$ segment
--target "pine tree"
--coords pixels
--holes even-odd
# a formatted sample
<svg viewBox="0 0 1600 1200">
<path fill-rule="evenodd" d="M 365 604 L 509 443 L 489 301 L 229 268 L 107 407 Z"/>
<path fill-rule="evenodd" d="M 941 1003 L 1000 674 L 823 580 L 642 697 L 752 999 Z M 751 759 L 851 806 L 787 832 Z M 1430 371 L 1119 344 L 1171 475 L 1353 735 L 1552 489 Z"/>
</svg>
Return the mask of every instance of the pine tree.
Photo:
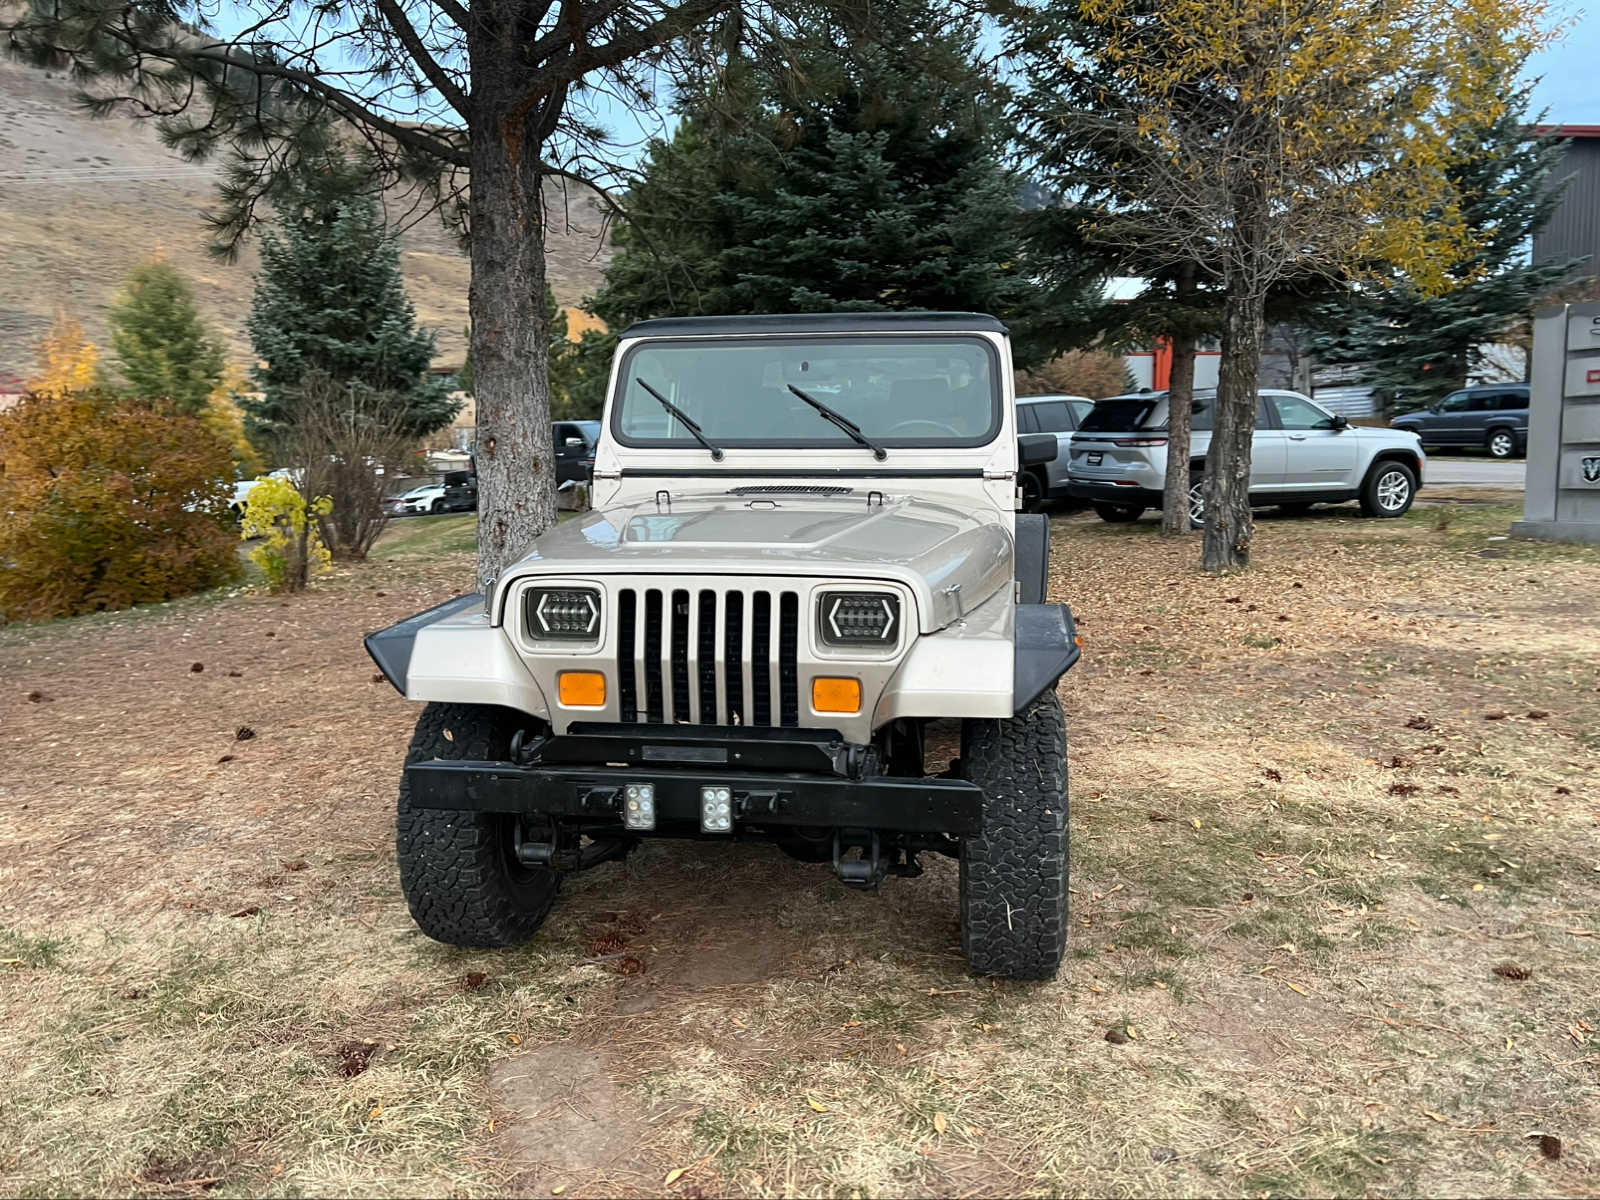
<svg viewBox="0 0 1600 1200">
<path fill-rule="evenodd" d="M 416 326 L 415 311 L 405 292 L 397 244 L 384 225 L 379 206 L 352 165 L 336 158 L 323 171 L 298 177 L 275 202 L 278 228 L 261 235 L 261 267 L 247 328 L 260 365 L 252 373 L 264 397 L 244 405 L 255 427 L 268 433 L 293 425 L 300 382 L 310 374 L 384 393 L 404 408 L 404 433 L 419 438 L 448 424 L 460 406 L 449 396 L 446 382 L 427 373 L 435 348 L 434 335 Z"/>
<path fill-rule="evenodd" d="M 1429 403 L 1462 386 L 1482 361 L 1483 350 L 1526 324 L 1543 296 L 1570 277 L 1579 260 L 1533 264 L 1527 254 L 1528 241 L 1550 216 L 1559 201 L 1564 182 L 1558 173 L 1563 160 L 1563 144 L 1554 137 L 1529 137 L 1530 89 L 1517 90 L 1505 111 L 1461 140 L 1470 152 L 1449 169 L 1461 201 L 1463 220 L 1477 236 L 1477 251 L 1451 269 L 1458 286 L 1442 295 L 1425 295 L 1406 275 L 1397 273 L 1389 285 L 1349 293 L 1344 303 L 1325 308 L 1318 316 L 1324 331 L 1314 341 L 1315 352 L 1325 362 L 1363 364 L 1362 380 L 1414 403 Z"/>
<path fill-rule="evenodd" d="M 1019 245 L 1020 182 L 1004 165 L 1003 89 L 975 61 L 976 39 L 954 9 L 924 0 L 864 9 L 820 5 L 805 11 L 784 63 L 735 55 L 731 62 L 684 86 L 675 136 L 651 145 L 603 290 L 588 306 L 615 328 L 642 317 L 668 314 L 967 309 L 991 312 L 1011 322 L 1023 357 L 1033 357 L 1029 334 L 1038 318 L 1038 294 Z"/>
<path fill-rule="evenodd" d="M 184 415 L 204 415 L 224 376 L 225 360 L 222 345 L 199 312 L 191 286 L 171 264 L 159 258 L 134 267 L 109 314 L 116 363 L 130 393 L 146 401 L 165 400 Z"/>
</svg>

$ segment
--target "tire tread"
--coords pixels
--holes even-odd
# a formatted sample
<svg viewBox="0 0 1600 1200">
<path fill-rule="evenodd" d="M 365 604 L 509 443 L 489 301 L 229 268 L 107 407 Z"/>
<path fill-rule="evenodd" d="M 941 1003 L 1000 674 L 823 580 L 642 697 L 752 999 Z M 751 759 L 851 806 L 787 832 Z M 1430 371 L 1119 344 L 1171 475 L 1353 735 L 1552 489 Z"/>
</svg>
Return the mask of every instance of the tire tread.
<svg viewBox="0 0 1600 1200">
<path fill-rule="evenodd" d="M 412 917 L 425 934 L 439 942 L 462 947 L 489 948 L 513 946 L 528 940 L 545 920 L 559 891 L 560 872 L 547 868 L 523 869 L 528 881 L 520 884 L 511 878 L 506 861 L 509 820 L 496 814 L 427 809 L 411 806 L 407 779 L 402 775 L 397 812 L 396 845 L 401 884 Z M 428 704 L 419 717 L 406 759 L 407 764 L 436 759 L 498 759 L 506 756 L 511 735 L 522 720 L 510 710 L 465 704 Z"/>
<path fill-rule="evenodd" d="M 1006 720 L 972 720 L 965 723 L 961 758 L 963 775 L 984 789 L 984 832 L 962 842 L 960 865 L 962 947 L 974 972 L 1023 980 L 1046 980 L 1055 977 L 1065 954 L 1068 919 L 1068 858 L 1069 852 L 1067 742 L 1061 702 L 1052 688 L 1014 717 Z"/>
</svg>

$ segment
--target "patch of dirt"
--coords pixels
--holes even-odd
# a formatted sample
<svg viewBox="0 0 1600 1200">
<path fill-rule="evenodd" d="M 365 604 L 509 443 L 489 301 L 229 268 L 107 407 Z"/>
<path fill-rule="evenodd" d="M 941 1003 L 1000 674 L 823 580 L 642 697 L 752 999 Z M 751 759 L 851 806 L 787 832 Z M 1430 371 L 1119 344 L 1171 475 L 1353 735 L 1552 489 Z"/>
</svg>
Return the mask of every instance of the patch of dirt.
<svg viewBox="0 0 1600 1200">
<path fill-rule="evenodd" d="M 486 1094 L 495 1116 L 496 1144 L 515 1174 L 512 1190 L 517 1194 L 547 1196 L 557 1187 L 570 1192 L 579 1179 L 593 1186 L 606 1180 L 642 1183 L 641 1144 L 650 1132 L 645 1113 L 613 1083 L 611 1064 L 602 1051 L 558 1043 L 490 1064 Z"/>
</svg>

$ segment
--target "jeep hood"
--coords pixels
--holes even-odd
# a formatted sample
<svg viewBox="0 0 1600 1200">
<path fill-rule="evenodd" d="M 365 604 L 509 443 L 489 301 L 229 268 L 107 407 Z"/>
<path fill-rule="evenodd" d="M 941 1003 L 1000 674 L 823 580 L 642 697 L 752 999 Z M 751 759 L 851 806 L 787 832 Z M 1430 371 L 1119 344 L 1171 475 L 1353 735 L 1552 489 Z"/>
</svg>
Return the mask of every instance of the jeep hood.
<svg viewBox="0 0 1600 1200">
<path fill-rule="evenodd" d="M 625 504 L 585 513 L 546 532 L 500 579 L 499 597 L 512 580 L 532 575 L 574 576 L 616 574 L 823 576 L 845 580 L 892 580 L 906 585 L 917 597 L 922 632 L 939 630 L 975 607 L 1012 579 L 1012 531 L 991 520 L 913 496 L 883 498 L 857 489 L 849 495 L 822 497 L 793 493 L 736 496 L 726 492 L 698 495 L 673 494 L 670 501 Z"/>
</svg>

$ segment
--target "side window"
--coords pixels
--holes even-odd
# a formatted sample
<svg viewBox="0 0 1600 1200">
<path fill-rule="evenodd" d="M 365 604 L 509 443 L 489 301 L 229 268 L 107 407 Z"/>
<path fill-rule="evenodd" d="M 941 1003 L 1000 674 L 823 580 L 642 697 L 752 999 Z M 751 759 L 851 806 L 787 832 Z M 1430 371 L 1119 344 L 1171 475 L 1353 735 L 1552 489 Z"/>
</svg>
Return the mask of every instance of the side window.
<svg viewBox="0 0 1600 1200">
<path fill-rule="evenodd" d="M 1195 399 L 1191 406 L 1191 432 L 1211 431 L 1214 427 L 1214 398 L 1209 397 Z"/>
<path fill-rule="evenodd" d="M 1031 433 L 1038 432 L 1038 426 L 1033 404 L 1018 405 L 1018 433 Z"/>
<path fill-rule="evenodd" d="M 1527 397 L 1519 393 L 1507 391 L 1480 393 L 1474 406 L 1474 411 L 1500 411 L 1528 407 Z"/>
<path fill-rule="evenodd" d="M 1093 408 L 1093 402 L 1085 400 L 1067 402 L 1074 428 L 1078 426 Z"/>
<path fill-rule="evenodd" d="M 1276 429 L 1276 425 L 1273 411 L 1266 396 L 1259 396 L 1257 419 L 1257 429 Z"/>
<path fill-rule="evenodd" d="M 1039 432 L 1069 432 L 1074 428 L 1070 413 L 1065 402 L 1053 401 L 1030 406 L 1037 421 Z"/>
<path fill-rule="evenodd" d="M 1460 412 L 1469 410 L 1472 397 L 1470 393 L 1462 391 L 1451 394 L 1444 399 L 1439 406 L 1440 411 L 1447 412 Z"/>
<path fill-rule="evenodd" d="M 1281 427 L 1286 430 L 1332 429 L 1332 419 L 1322 410 L 1308 401 L 1296 396 L 1278 395 L 1269 398 L 1277 411 Z"/>
</svg>

